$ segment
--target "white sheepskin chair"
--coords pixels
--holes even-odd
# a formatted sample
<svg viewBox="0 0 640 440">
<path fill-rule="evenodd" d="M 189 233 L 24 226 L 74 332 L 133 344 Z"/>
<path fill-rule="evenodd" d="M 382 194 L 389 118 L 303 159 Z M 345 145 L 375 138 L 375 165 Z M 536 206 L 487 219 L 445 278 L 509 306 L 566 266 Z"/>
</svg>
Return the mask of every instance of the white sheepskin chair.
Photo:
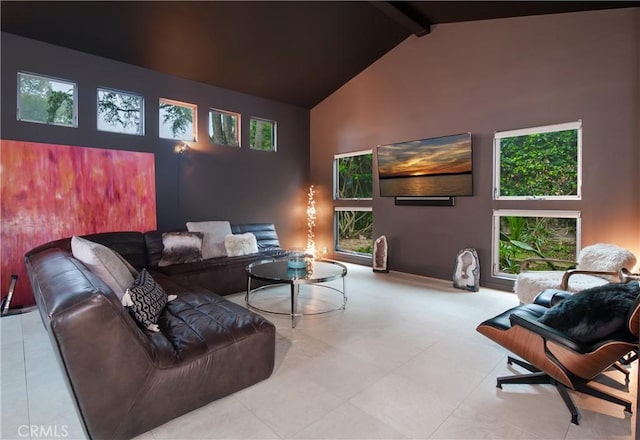
<svg viewBox="0 0 640 440">
<path fill-rule="evenodd" d="M 580 271 L 617 272 L 623 268 L 632 270 L 636 263 L 636 256 L 631 252 L 618 246 L 610 244 L 599 243 L 585 247 L 580 251 L 577 262 L 576 269 Z M 514 289 L 521 303 L 532 303 L 537 294 L 543 290 L 551 288 L 560 289 L 564 271 L 524 271 L 517 276 Z M 570 276 L 568 285 L 565 290 L 575 293 L 596 286 L 618 281 L 618 275 L 595 275 L 578 273 Z"/>
</svg>

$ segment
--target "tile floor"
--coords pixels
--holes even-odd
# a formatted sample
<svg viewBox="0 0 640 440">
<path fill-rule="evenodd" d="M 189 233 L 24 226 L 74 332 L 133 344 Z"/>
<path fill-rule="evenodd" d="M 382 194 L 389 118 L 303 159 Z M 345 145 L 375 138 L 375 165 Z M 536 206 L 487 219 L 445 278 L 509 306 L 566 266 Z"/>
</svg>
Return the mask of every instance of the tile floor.
<svg viewBox="0 0 640 440">
<path fill-rule="evenodd" d="M 374 274 L 369 268 L 348 264 L 347 292 L 349 298 L 346 310 L 326 315 L 304 317 L 293 330 L 287 317 L 267 315 L 277 326 L 275 371 L 269 379 L 173 420 L 142 435 L 140 439 L 556 439 L 634 439 L 635 415 L 626 414 L 619 406 L 578 394 L 573 394 L 583 416 L 580 426 L 571 424 L 569 414 L 555 389 L 550 386 L 510 385 L 499 391 L 495 386 L 495 378 L 517 370 L 506 366 L 506 351 L 474 331 L 478 323 L 516 304 L 515 295 L 486 289 L 473 293 L 451 288 L 450 282 L 396 274 Z M 85 438 L 38 314 L 31 312 L 1 319 L 1 438 Z M 616 390 L 621 396 L 634 401 L 637 391 L 637 362 L 632 368 L 630 391 Z M 237 294 L 228 297 L 243 305 L 245 296 Z M 606 375 L 613 379 L 621 379 L 621 374 L 612 371 Z"/>
</svg>

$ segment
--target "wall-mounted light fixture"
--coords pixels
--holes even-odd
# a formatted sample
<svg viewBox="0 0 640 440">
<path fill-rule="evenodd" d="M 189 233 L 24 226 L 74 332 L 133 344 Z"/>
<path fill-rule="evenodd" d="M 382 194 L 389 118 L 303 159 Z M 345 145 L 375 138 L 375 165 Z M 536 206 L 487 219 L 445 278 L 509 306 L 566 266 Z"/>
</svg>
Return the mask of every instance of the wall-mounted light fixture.
<svg viewBox="0 0 640 440">
<path fill-rule="evenodd" d="M 184 154 L 189 149 L 189 145 L 185 142 L 183 142 L 181 143 L 176 145 L 174 149 L 174 151 L 178 154 Z"/>
</svg>

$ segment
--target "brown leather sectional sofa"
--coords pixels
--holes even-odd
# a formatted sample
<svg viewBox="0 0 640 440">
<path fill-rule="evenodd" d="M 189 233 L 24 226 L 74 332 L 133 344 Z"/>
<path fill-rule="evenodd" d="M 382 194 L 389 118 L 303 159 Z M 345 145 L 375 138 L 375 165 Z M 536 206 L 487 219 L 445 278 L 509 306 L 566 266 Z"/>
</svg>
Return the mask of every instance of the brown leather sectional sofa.
<svg viewBox="0 0 640 440">
<path fill-rule="evenodd" d="M 265 379 L 271 375 L 274 366 L 275 328 L 271 322 L 212 292 L 218 287 L 225 294 L 246 288 L 245 266 L 250 262 L 281 252 L 272 224 L 270 233 L 256 235 L 262 252 L 242 257 L 227 257 L 182 265 L 191 267 L 156 268 L 153 264 L 159 233 L 117 232 L 84 236 L 113 248 L 136 268 L 149 267 L 154 278 L 169 295 L 178 295 L 177 299 L 168 303 L 159 319 L 160 332 L 155 333 L 143 329 L 136 323 L 111 289 L 70 253 L 70 237 L 46 244 L 26 253 L 25 261 L 38 308 L 88 437 L 98 439 L 121 439 L 134 437 L 187 412 Z"/>
</svg>

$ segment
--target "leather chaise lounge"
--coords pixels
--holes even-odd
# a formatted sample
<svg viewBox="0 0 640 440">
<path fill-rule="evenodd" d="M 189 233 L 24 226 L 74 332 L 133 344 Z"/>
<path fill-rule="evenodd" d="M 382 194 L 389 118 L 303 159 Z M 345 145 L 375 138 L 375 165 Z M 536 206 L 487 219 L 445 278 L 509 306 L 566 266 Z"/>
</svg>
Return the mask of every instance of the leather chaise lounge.
<svg viewBox="0 0 640 440">
<path fill-rule="evenodd" d="M 167 303 L 158 320 L 159 332 L 144 330 L 133 318 L 110 287 L 71 254 L 69 238 L 49 243 L 26 253 L 25 260 L 36 302 L 87 436 L 96 439 L 122 439 L 134 437 L 201 406 L 268 378 L 274 368 L 275 328 L 271 322 L 214 293 L 212 287 L 196 283 L 198 277 L 196 268 L 162 272 L 154 269 L 149 263 L 155 249 L 146 247 L 152 235 L 133 232 L 116 232 L 86 237 L 110 246 L 136 268 L 150 267 L 153 278 L 170 295 L 177 295 L 176 299 Z M 242 268 L 243 279 L 220 282 L 226 290 L 235 288 L 234 282 L 246 286 L 244 271 L 247 260 L 264 258 L 264 254 L 230 258 L 226 261 L 193 263 L 206 273 L 199 281 L 234 275 L 235 265 Z"/>
</svg>

